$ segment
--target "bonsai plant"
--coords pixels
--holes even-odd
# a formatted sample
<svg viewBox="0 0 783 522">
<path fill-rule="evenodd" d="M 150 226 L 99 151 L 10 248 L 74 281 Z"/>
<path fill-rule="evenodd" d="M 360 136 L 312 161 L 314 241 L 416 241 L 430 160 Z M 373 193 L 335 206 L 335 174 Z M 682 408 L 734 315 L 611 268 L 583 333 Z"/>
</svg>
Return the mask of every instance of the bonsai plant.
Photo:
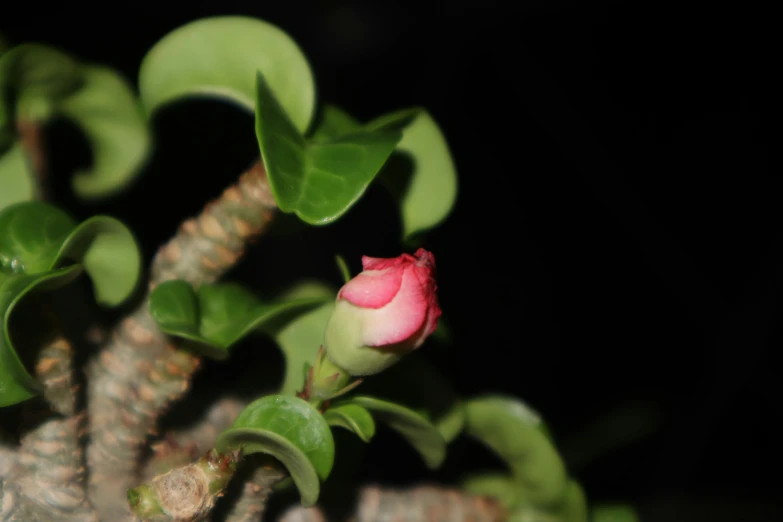
<svg viewBox="0 0 783 522">
<path fill-rule="evenodd" d="M 288 488 L 297 490 L 301 506 L 287 516 L 316 516 L 337 461 L 353 457 L 335 444 L 335 429 L 350 433 L 363 443 L 371 443 L 379 422 L 405 437 L 429 468 L 441 466 L 453 440 L 466 435 L 485 445 L 505 462 L 506 469 L 461 478 L 457 485 L 416 487 L 405 491 L 362 488 L 356 513 L 362 521 L 386 516 L 525 521 L 635 521 L 633 510 L 623 506 L 591 506 L 578 482 L 571 477 L 540 414 L 518 398 L 502 396 L 461 397 L 432 366 L 415 357 L 432 336 L 444 336 L 434 253 L 427 250 L 425 233 L 446 220 L 457 198 L 457 172 L 444 134 L 424 107 L 405 108 L 362 122 L 334 105 L 317 105 L 314 76 L 301 49 L 284 31 L 262 20 L 236 16 L 199 19 L 167 34 L 148 51 L 140 66 L 138 94 L 112 69 L 83 63 L 63 51 L 35 43 L 16 45 L 0 54 L 0 324 L 0 408 L 22 407 L 21 420 L 0 441 L 0 520 L 149 521 L 259 520 L 272 493 Z M 93 153 L 92 166 L 73 177 L 74 194 L 86 200 L 109 197 L 130 186 L 149 160 L 153 140 L 150 125 L 162 107 L 197 97 L 210 97 L 235 104 L 254 115 L 259 158 L 197 216 L 186 219 L 154 256 L 146 275 L 138 242 L 128 225 L 103 214 L 79 222 L 49 200 L 45 124 L 57 116 L 72 119 L 83 132 Z M 335 261 L 343 279 L 341 288 L 323 282 L 293 281 L 288 290 L 270 298 L 222 278 L 276 221 L 288 213 L 307 226 L 322 227 L 343 218 L 377 179 L 398 204 L 405 246 L 396 258 L 362 257 L 362 271 L 353 275 L 346 260 Z M 182 405 L 205 358 L 225 360 L 239 342 L 250 336 L 261 336 L 277 344 L 286 359 L 281 382 L 247 403 L 207 389 L 211 409 L 189 429 L 155 435 L 164 414 Z M 121 309 L 119 320 L 95 326 L 93 304 Z M 78 283 L 83 273 L 90 279 L 93 298 L 85 298 Z"/>
</svg>

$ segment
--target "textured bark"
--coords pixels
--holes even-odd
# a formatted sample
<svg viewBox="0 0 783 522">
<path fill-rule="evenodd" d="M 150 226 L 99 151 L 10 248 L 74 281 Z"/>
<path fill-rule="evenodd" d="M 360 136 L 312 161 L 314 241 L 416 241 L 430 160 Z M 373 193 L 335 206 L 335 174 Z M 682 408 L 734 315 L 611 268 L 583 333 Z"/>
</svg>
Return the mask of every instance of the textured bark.
<svg viewBox="0 0 783 522">
<path fill-rule="evenodd" d="M 300 505 L 296 505 L 289 508 L 282 514 L 278 520 L 278 522 L 327 522 L 327 519 L 319 507 L 313 507 L 305 508 Z"/>
<path fill-rule="evenodd" d="M 41 408 L 42 402 L 33 400 L 26 405 L 26 422 L 35 426 L 22 436 L 18 454 L 17 477 L 7 482 L 4 488 L 5 499 L 14 508 L 2 511 L 7 520 L 32 521 L 47 521 L 58 520 L 78 522 L 98 521 L 87 499 L 85 483 L 85 469 L 80 441 L 84 426 L 84 414 L 76 414 L 76 396 L 71 365 L 73 356 L 72 345 L 63 337 L 57 334 L 45 344 L 38 357 L 35 369 L 36 376 L 43 386 L 43 397 L 48 408 Z"/>
<path fill-rule="evenodd" d="M 14 477 L 18 468 L 17 444 L 13 437 L 0 428 L 0 483 L 4 480 L 9 480 Z"/>
<path fill-rule="evenodd" d="M 88 462 L 90 469 L 90 496 L 104 519 L 121 520 L 127 516 L 123 492 L 132 485 L 139 465 L 140 448 L 164 408 L 187 391 L 192 373 L 198 368 L 200 359 L 194 355 L 181 351 L 158 330 L 148 311 L 148 302 L 145 298 L 139 308 L 115 328 L 101 354 L 91 366 L 88 399 L 91 439 L 88 448 Z M 159 250 L 152 263 L 150 287 L 173 278 L 183 279 L 195 285 L 215 281 L 234 265 L 243 254 L 248 242 L 261 234 L 274 214 L 276 207 L 262 164 L 259 160 L 217 199 L 207 205 L 199 216 L 184 222 L 173 239 Z"/>
<path fill-rule="evenodd" d="M 226 522 L 256 522 L 260 521 L 274 488 L 287 474 L 274 465 L 267 465 L 257 468 L 243 485 L 240 495 L 226 519 Z"/>
<path fill-rule="evenodd" d="M 433 486 L 424 486 L 408 489 L 386 489 L 375 486 L 361 488 L 354 522 L 504 522 L 508 516 L 504 508 L 496 501 L 487 497 L 469 495 L 458 490 Z"/>
</svg>

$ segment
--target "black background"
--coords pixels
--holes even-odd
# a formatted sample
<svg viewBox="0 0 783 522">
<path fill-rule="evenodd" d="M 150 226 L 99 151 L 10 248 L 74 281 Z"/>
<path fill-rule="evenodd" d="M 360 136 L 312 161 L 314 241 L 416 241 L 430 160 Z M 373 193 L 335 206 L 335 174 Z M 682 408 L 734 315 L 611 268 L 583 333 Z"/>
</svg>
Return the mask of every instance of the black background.
<svg viewBox="0 0 783 522">
<path fill-rule="evenodd" d="M 70 7 L 64 13 L 4 15 L 2 30 L 11 43 L 34 40 L 56 45 L 86 60 L 113 65 L 133 82 L 145 51 L 169 31 L 193 19 L 222 13 L 258 16 L 279 25 L 300 44 L 315 70 L 320 100 L 337 104 L 362 119 L 411 105 L 425 105 L 445 130 L 460 174 L 460 197 L 452 216 L 424 242 L 438 259 L 441 304 L 455 340 L 450 346 L 433 343 L 419 355 L 439 365 L 464 395 L 498 391 L 523 397 L 547 418 L 573 471 L 594 501 L 624 500 L 637 504 L 645 521 L 755 521 L 781 519 L 773 495 L 779 494 L 778 432 L 774 428 L 781 388 L 772 355 L 781 342 L 779 290 L 783 271 L 779 169 L 773 169 L 772 126 L 773 73 L 780 67 L 767 12 L 642 7 L 638 3 L 534 1 L 503 6 L 492 2 L 287 2 L 136 3 L 89 11 Z M 85 145 L 68 129 L 54 128 L 49 139 L 58 200 L 79 217 L 105 211 L 126 220 L 143 240 L 147 256 L 172 234 L 178 222 L 217 194 L 258 155 L 250 117 L 229 106 L 204 101 L 171 106 L 156 120 L 157 152 L 142 178 L 122 197 L 93 206 L 79 205 L 68 190 L 67 170 L 88 158 Z M 399 227 L 393 204 L 382 190 L 375 188 L 339 223 L 291 237 L 273 235 L 261 241 L 232 275 L 262 292 L 277 289 L 288 273 L 325 278 L 339 285 L 332 256 L 342 252 L 355 272 L 362 254 L 384 257 L 400 254 Z M 357 479 L 397 484 L 432 478 L 448 481 L 464 468 L 489 465 L 489 455 L 461 440 L 441 473 L 429 474 L 402 441 L 383 433 L 370 449 Z"/>
</svg>

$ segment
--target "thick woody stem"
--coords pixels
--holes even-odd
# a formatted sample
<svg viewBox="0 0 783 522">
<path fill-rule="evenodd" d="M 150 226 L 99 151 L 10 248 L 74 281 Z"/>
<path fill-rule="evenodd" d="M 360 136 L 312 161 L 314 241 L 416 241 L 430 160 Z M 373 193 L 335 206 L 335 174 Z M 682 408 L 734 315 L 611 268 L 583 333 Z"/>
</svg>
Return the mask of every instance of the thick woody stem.
<svg viewBox="0 0 783 522">
<path fill-rule="evenodd" d="M 456 489 L 445 488 L 434 486 L 424 486 L 408 489 L 387 489 L 375 486 L 361 488 L 354 522 L 505 522 L 509 516 L 504 508 L 496 501 L 487 497 L 469 495 Z"/>
<path fill-rule="evenodd" d="M 86 497 L 85 470 L 80 440 L 84 427 L 85 414 L 76 414 L 76 395 L 73 383 L 71 366 L 73 351 L 71 344 L 58 333 L 41 350 L 35 368 L 37 378 L 43 385 L 43 396 L 49 407 L 42 411 L 31 402 L 28 407 L 28 417 L 46 415 L 38 424 L 22 437 L 18 457 L 17 479 L 7 484 L 5 493 L 9 504 L 14 506 L 6 515 L 8 520 L 57 520 L 79 522 L 90 522 L 98 520 Z M 49 408 L 56 413 L 53 417 Z"/>
<path fill-rule="evenodd" d="M 141 445 L 154 428 L 156 420 L 170 402 L 182 396 L 187 389 L 192 375 L 199 365 L 199 357 L 177 349 L 173 343 L 158 330 L 148 311 L 148 301 L 145 297 L 139 308 L 115 328 L 100 356 L 91 366 L 88 399 L 91 441 L 88 447 L 88 462 L 90 469 L 90 496 L 103 518 L 118 520 L 127 516 L 122 492 L 133 483 L 137 470 Z M 217 199 L 209 203 L 198 217 L 185 221 L 172 239 L 158 251 L 151 268 L 150 288 L 169 279 L 181 278 L 195 285 L 215 281 L 234 265 L 243 254 L 248 243 L 262 233 L 274 214 L 276 207 L 262 164 L 259 160 Z"/>
</svg>

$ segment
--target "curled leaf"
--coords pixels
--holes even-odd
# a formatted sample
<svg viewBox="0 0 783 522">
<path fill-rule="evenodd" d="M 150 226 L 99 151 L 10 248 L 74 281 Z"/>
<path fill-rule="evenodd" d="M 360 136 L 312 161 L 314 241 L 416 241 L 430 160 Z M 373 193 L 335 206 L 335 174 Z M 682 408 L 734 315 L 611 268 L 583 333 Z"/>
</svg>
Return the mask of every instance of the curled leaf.
<svg viewBox="0 0 783 522">
<path fill-rule="evenodd" d="M 303 505 L 308 506 L 314 505 L 318 498 L 320 489 L 320 482 L 328 477 L 334 463 L 334 441 L 327 422 L 315 408 L 304 400 L 290 396 L 274 395 L 261 398 L 248 405 L 237 418 L 232 427 L 222 433 L 216 441 L 216 449 L 221 452 L 231 449 L 242 449 L 244 454 L 263 453 L 273 456 L 287 468 L 300 493 Z"/>
<path fill-rule="evenodd" d="M 257 19 L 238 16 L 222 16 L 202 19 L 187 24 L 169 33 L 151 48 L 143 60 L 139 74 L 140 94 L 145 107 L 150 113 L 167 103 L 186 97 L 203 96 L 220 98 L 232 101 L 252 111 L 256 104 L 256 71 L 262 71 L 271 90 L 297 129 L 302 133 L 309 125 L 315 105 L 315 84 L 309 64 L 297 44 L 283 31 L 270 23 Z"/>
<path fill-rule="evenodd" d="M 343 405 L 330 408 L 324 413 L 324 417 L 329 425 L 341 427 L 355 433 L 362 441 L 367 442 L 374 436 L 375 430 L 375 423 L 370 413 L 363 407 L 356 404 L 345 404 Z"/>
</svg>

